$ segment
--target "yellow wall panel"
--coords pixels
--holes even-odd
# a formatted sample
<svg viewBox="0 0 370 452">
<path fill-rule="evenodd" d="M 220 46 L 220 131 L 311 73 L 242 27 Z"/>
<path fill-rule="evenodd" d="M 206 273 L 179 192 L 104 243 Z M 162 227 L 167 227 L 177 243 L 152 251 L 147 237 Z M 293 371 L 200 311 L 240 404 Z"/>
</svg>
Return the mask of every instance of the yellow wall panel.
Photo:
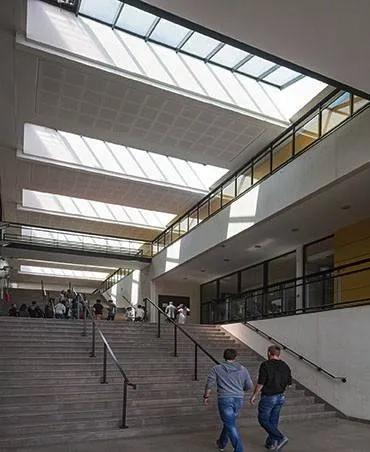
<svg viewBox="0 0 370 452">
<path fill-rule="evenodd" d="M 334 254 L 335 266 L 353 263 L 359 260 L 370 258 L 370 219 L 369 219 L 342 229 L 336 232 L 334 238 L 334 244 L 335 250 Z M 338 301 L 352 301 L 370 298 L 370 270 L 355 274 L 345 275 L 340 278 L 340 287 L 341 292 L 339 297 L 336 297 Z M 369 267 L 369 264 L 364 264 L 346 269 L 343 273 Z"/>
</svg>

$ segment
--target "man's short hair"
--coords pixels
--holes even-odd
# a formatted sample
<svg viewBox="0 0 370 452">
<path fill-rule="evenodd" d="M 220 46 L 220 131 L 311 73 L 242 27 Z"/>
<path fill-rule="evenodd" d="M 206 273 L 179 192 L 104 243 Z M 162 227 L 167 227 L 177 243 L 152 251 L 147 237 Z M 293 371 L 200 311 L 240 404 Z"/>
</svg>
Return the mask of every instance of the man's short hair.
<svg viewBox="0 0 370 452">
<path fill-rule="evenodd" d="M 272 346 L 268 347 L 268 352 L 271 356 L 275 356 L 279 357 L 281 353 L 281 349 L 280 346 L 276 345 L 270 345 Z"/>
<path fill-rule="evenodd" d="M 237 351 L 235 349 L 227 348 L 229 349 L 225 349 L 224 352 L 223 356 L 224 360 L 229 361 L 234 361 L 237 356 Z"/>
</svg>

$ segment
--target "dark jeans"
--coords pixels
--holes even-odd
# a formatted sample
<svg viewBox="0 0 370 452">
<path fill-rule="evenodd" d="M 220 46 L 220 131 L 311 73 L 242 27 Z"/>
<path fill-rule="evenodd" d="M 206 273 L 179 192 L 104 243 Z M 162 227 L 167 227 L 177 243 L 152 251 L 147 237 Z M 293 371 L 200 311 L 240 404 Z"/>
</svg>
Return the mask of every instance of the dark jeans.
<svg viewBox="0 0 370 452">
<path fill-rule="evenodd" d="M 258 420 L 263 429 L 268 433 L 268 437 L 265 444 L 270 445 L 276 442 L 280 442 L 285 436 L 280 432 L 278 428 L 280 412 L 285 400 L 284 394 L 270 395 L 262 395 L 259 403 L 258 410 Z"/>
<path fill-rule="evenodd" d="M 115 317 L 115 314 L 111 313 L 108 313 L 107 320 L 109 320 L 114 321 Z"/>
<path fill-rule="evenodd" d="M 236 423 L 237 417 L 241 408 L 243 404 L 243 398 L 224 398 L 218 399 L 218 407 L 220 416 L 223 423 L 223 429 L 219 438 L 218 443 L 219 448 L 224 449 L 227 445 L 229 438 L 234 448 L 234 452 L 243 452 L 243 446 L 241 441 L 240 434 L 237 428 Z"/>
</svg>

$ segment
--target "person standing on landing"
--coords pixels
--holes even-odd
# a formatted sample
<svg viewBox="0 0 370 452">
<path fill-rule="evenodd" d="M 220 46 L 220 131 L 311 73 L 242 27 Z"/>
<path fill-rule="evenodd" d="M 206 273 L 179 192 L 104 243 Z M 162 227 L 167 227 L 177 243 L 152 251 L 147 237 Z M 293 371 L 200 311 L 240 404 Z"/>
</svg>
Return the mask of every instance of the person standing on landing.
<svg viewBox="0 0 370 452">
<path fill-rule="evenodd" d="M 165 309 L 165 313 L 168 317 L 174 321 L 176 320 L 176 316 L 177 310 L 176 306 L 174 305 L 172 301 L 170 301 L 168 305 L 167 305 Z"/>
<path fill-rule="evenodd" d="M 223 424 L 223 428 L 219 438 L 216 443 L 219 450 L 223 451 L 230 439 L 235 452 L 243 452 L 243 446 L 239 432 L 236 423 L 237 417 L 243 404 L 244 393 L 251 389 L 253 385 L 251 378 L 247 369 L 236 361 L 237 353 L 236 349 L 226 349 L 223 355 L 225 362 L 215 366 L 210 371 L 205 388 L 205 392 L 203 397 L 205 406 L 207 405 L 212 388 L 217 386 L 218 406 L 219 413 Z"/>
<path fill-rule="evenodd" d="M 273 345 L 268 348 L 268 360 L 262 363 L 259 370 L 258 382 L 250 399 L 250 403 L 254 405 L 259 394 L 262 393 L 258 407 L 258 420 L 263 429 L 267 432 L 268 436 L 265 443 L 267 449 L 279 451 L 287 444 L 288 439 L 278 428 L 280 412 L 285 400 L 284 394 L 286 387 L 292 384 L 291 370 L 287 364 L 280 359 L 281 349 L 278 345 Z"/>
</svg>

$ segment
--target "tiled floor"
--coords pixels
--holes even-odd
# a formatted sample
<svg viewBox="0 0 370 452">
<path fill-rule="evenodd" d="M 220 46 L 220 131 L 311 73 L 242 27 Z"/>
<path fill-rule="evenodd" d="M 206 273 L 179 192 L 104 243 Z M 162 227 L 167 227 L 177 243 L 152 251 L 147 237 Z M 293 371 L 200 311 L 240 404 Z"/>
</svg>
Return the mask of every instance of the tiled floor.
<svg viewBox="0 0 370 452">
<path fill-rule="evenodd" d="M 324 419 L 315 421 L 306 421 L 298 423 L 291 423 L 281 427 L 290 439 L 283 452 L 370 452 L 370 425 L 351 422 L 339 419 Z M 208 432 L 155 437 L 128 439 L 116 441 L 105 441 L 72 445 L 51 446 L 26 449 L 30 452 L 129 452 L 201 452 L 216 451 L 215 442 L 217 432 Z M 242 435 L 246 452 L 260 452 L 265 451 L 263 444 L 265 436 L 263 431 L 256 427 L 242 429 Z M 232 452 L 232 447 L 228 446 L 225 450 Z"/>
</svg>

